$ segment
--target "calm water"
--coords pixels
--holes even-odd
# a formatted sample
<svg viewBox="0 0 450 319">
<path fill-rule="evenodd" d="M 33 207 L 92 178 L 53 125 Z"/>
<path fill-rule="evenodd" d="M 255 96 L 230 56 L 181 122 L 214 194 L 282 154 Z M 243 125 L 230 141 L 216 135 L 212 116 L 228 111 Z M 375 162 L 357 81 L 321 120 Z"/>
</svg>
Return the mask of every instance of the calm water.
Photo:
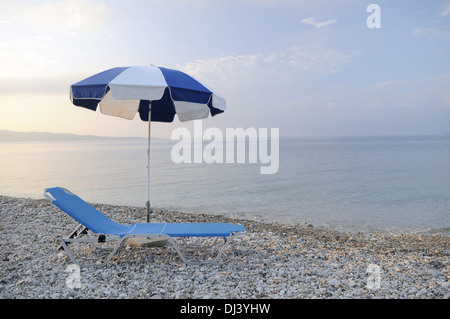
<svg viewBox="0 0 450 319">
<path fill-rule="evenodd" d="M 294 138 L 280 140 L 280 164 L 278 173 L 273 175 L 260 175 L 260 164 L 173 164 L 170 155 L 174 142 L 154 139 L 151 146 L 151 207 L 175 209 L 190 212 L 214 213 L 251 219 L 289 223 L 305 221 L 314 225 L 348 231 L 382 231 L 395 232 L 432 230 L 442 232 L 450 229 L 450 136 L 431 137 Z M 0 143 L 0 194 L 19 197 L 42 198 L 42 190 L 47 187 L 58 186 L 66 187 L 90 202 L 144 206 L 147 194 L 146 153 L 146 139 L 114 139 L 110 140 L 90 140 L 47 142 L 14 142 Z"/>
</svg>

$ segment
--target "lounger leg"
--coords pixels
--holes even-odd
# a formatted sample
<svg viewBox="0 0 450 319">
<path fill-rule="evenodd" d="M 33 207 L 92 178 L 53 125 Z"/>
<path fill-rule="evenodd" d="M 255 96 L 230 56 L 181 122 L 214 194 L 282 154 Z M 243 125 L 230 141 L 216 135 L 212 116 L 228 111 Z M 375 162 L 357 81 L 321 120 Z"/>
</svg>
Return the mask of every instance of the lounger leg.
<svg viewBox="0 0 450 319">
<path fill-rule="evenodd" d="M 185 238 L 181 237 L 181 239 L 186 247 L 187 249 L 196 250 L 206 250 L 211 248 L 215 245 L 219 238 L 220 237 L 215 237 L 212 243 L 211 243 L 207 245 L 200 246 L 196 246 L 188 244 Z M 223 237 L 224 241 L 228 240 L 226 238 L 226 237 Z"/>
<path fill-rule="evenodd" d="M 236 234 L 232 233 L 228 238 L 224 237 L 225 241 L 224 245 L 219 249 L 219 251 L 215 257 L 211 260 L 206 260 L 204 261 L 189 259 L 184 255 L 177 244 L 173 238 L 169 237 L 168 239 L 184 262 L 189 265 L 190 265 L 213 264 L 217 262 L 222 255 L 223 253 L 230 244 L 233 238 L 238 235 L 243 235 L 243 233 Z M 212 244 L 208 246 L 207 245 L 206 249 L 211 248 Z M 217 238 L 213 241 L 213 245 L 215 243 Z M 182 242 L 185 242 L 184 238 Z"/>
<path fill-rule="evenodd" d="M 113 248 L 107 248 L 108 249 L 112 249 L 111 253 L 109 254 L 103 262 L 91 264 L 87 263 L 82 263 L 75 257 L 73 251 L 68 247 L 68 243 L 74 242 L 83 243 L 91 243 L 95 244 L 96 239 L 92 238 L 87 239 L 73 238 L 69 238 L 65 239 L 60 237 L 58 237 L 62 247 L 67 253 L 72 262 L 82 267 L 100 267 L 104 266 L 110 262 L 112 258 L 116 253 L 122 244 L 127 241 L 127 238 L 120 238 Z"/>
<path fill-rule="evenodd" d="M 81 224 L 80 224 L 69 234 L 68 238 L 75 238 L 79 236 L 81 237 L 83 234 L 87 234 L 88 229 L 84 226 Z M 57 249 L 57 250 L 61 250 L 64 248 L 63 245 L 60 245 Z"/>
<path fill-rule="evenodd" d="M 73 254 L 71 250 L 67 245 L 64 239 L 60 237 L 56 238 L 59 240 L 61 244 L 59 249 L 58 250 L 62 248 L 65 250 L 69 257 L 73 262 L 81 267 L 83 265 L 81 264 L 80 264 Z"/>
<path fill-rule="evenodd" d="M 118 250 L 122 245 L 123 244 L 127 242 L 128 238 L 126 237 L 122 237 L 114 247 L 111 252 L 108 256 L 106 260 L 105 259 L 105 264 L 110 262 L 112 258 L 116 253 Z"/>
</svg>

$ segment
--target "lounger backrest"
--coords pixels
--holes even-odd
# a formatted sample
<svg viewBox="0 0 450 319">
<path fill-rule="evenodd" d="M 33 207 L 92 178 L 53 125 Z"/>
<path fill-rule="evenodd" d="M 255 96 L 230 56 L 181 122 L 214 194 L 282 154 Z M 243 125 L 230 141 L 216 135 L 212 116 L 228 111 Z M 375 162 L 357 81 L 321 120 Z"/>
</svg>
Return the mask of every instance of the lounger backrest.
<svg viewBox="0 0 450 319">
<path fill-rule="evenodd" d="M 51 194 L 52 202 L 54 204 L 73 218 L 93 232 L 103 234 L 120 235 L 130 231 L 130 226 L 118 224 L 106 216 L 76 195 L 60 187 L 44 189 L 44 193 Z"/>
</svg>

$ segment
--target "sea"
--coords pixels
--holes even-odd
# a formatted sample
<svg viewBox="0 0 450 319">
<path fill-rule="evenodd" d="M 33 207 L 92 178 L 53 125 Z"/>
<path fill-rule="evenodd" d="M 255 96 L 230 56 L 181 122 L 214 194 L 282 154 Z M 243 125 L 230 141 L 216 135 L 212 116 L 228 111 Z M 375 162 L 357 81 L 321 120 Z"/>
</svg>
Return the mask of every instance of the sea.
<svg viewBox="0 0 450 319">
<path fill-rule="evenodd" d="M 151 208 L 176 210 L 195 214 L 206 213 L 266 222 L 278 222 L 287 224 L 306 223 L 317 227 L 349 232 L 410 233 L 439 233 L 450 234 L 450 135 L 434 136 L 323 137 L 311 138 L 279 138 L 279 166 L 276 174 L 261 174 L 261 163 L 229 163 L 175 163 L 171 155 L 177 141 L 158 139 L 151 139 L 150 200 Z M 31 198 L 43 198 L 42 189 L 57 186 L 65 187 L 89 202 L 144 207 L 147 200 L 147 138 L 100 138 L 96 139 L 74 139 L 50 141 L 0 141 L 0 195 Z"/>
</svg>

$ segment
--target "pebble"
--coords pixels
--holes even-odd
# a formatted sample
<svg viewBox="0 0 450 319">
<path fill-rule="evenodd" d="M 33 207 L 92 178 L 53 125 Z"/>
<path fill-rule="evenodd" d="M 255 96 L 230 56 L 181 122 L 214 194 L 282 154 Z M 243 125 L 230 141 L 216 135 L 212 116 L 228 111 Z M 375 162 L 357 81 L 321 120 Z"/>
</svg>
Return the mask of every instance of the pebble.
<svg viewBox="0 0 450 319">
<path fill-rule="evenodd" d="M 138 248 L 130 246 L 123 247 L 108 266 L 100 268 L 80 268 L 78 285 L 68 285 L 70 260 L 65 252 L 56 252 L 56 236 L 65 236 L 77 225 L 71 218 L 47 201 L 0 196 L 0 257 L 0 298 L 41 298 L 45 299 L 78 298 L 141 299 L 213 299 L 280 298 L 327 299 L 350 298 L 360 299 L 381 298 L 450 299 L 450 237 L 442 234 L 412 234 L 346 233 L 314 227 L 306 222 L 290 225 L 232 218 L 211 214 L 190 214 L 156 209 L 151 216 L 155 222 L 226 222 L 243 224 L 247 230 L 246 236 L 236 238 L 234 245 L 228 247 L 219 263 L 214 265 L 186 266 L 171 246 Z M 93 205 L 119 223 L 127 224 L 145 220 L 145 208 L 104 205 Z M 101 254 L 87 250 L 80 250 L 83 255 L 92 258 Z"/>
<path fill-rule="evenodd" d="M 416 287 L 413 287 L 409 289 L 408 293 L 411 294 L 416 294 L 418 290 L 417 289 Z"/>
</svg>

